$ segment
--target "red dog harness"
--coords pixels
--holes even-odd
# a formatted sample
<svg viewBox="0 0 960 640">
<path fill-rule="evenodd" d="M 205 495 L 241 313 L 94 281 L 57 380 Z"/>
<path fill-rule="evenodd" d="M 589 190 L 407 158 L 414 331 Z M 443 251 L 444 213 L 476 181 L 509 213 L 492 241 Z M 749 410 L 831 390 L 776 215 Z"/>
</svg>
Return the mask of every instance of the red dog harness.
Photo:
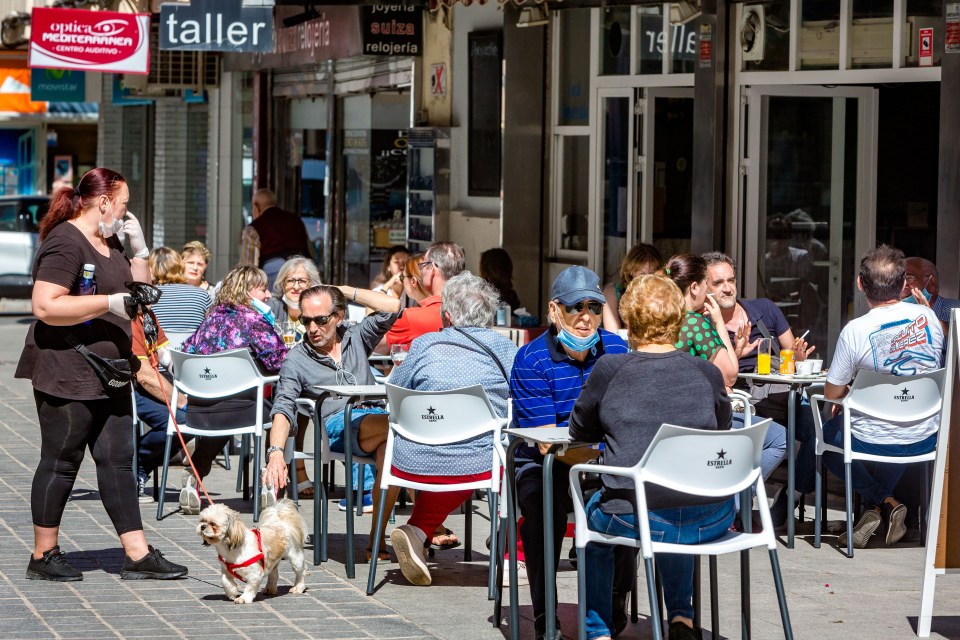
<svg viewBox="0 0 960 640">
<path fill-rule="evenodd" d="M 218 558 L 231 575 L 242 582 L 246 582 L 246 580 L 236 573 L 235 569 L 241 569 L 252 565 L 259 562 L 265 571 L 265 557 L 262 548 L 261 533 L 259 529 L 251 529 L 256 537 L 258 549 L 259 553 L 247 560 L 241 563 L 227 563 L 224 558 L 218 554 Z"/>
</svg>

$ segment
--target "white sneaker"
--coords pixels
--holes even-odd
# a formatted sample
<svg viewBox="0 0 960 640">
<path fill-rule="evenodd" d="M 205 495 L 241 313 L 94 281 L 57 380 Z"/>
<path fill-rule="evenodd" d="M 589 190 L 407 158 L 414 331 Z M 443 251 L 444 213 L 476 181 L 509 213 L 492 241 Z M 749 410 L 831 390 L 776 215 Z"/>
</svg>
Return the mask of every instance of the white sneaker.
<svg viewBox="0 0 960 640">
<path fill-rule="evenodd" d="M 181 512 L 185 515 L 195 515 L 199 514 L 201 503 L 200 497 L 196 487 L 196 479 L 193 475 L 190 469 L 185 468 L 181 474 L 181 489 L 179 497 L 179 501 Z"/>
<path fill-rule="evenodd" d="M 859 549 L 865 548 L 871 536 L 875 534 L 882 521 L 881 514 L 877 511 L 873 509 L 868 509 L 863 514 L 858 522 L 854 525 L 853 534 L 853 547 Z M 847 544 L 847 534 L 845 531 L 839 538 L 839 545 L 845 547 Z"/>
<path fill-rule="evenodd" d="M 518 586 L 525 586 L 529 584 L 526 568 L 526 565 L 524 561 L 518 561 L 517 565 L 518 569 Z M 509 587 L 510 583 L 509 564 L 509 558 L 504 558 L 503 576 L 502 583 L 502 587 Z"/>
<path fill-rule="evenodd" d="M 432 582 L 432 577 L 426 563 L 423 543 L 416 534 L 415 528 L 408 524 L 404 524 L 392 530 L 390 537 L 394 552 L 403 575 L 410 583 L 420 586 L 429 586 Z"/>
<path fill-rule="evenodd" d="M 259 500 L 260 512 L 268 508 L 276 506 L 278 501 L 277 491 L 270 483 L 264 483 L 261 488 Z"/>
</svg>

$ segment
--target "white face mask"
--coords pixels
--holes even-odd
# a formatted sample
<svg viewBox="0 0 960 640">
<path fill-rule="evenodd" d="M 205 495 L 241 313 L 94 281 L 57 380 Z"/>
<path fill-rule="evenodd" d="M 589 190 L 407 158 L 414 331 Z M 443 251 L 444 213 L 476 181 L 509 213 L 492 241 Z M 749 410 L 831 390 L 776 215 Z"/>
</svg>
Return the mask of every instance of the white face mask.
<svg viewBox="0 0 960 640">
<path fill-rule="evenodd" d="M 291 308 L 291 309 L 299 311 L 299 301 L 291 298 L 284 294 L 282 297 L 283 301 L 287 307 Z"/>
<path fill-rule="evenodd" d="M 99 223 L 99 232 L 105 240 L 115 235 L 117 236 L 121 243 L 123 243 L 125 238 L 123 230 L 123 221 L 119 220 L 113 219 L 112 224 L 107 224 L 102 219 Z"/>
</svg>

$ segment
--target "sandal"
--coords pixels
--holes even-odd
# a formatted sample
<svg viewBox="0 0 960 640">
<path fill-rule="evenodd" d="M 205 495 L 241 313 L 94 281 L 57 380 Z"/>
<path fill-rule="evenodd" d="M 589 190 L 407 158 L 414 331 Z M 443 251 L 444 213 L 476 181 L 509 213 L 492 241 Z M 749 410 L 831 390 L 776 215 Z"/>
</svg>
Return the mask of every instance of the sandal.
<svg viewBox="0 0 960 640">
<path fill-rule="evenodd" d="M 454 533 L 449 528 L 444 528 L 444 532 L 440 534 L 435 533 L 429 544 L 424 545 L 429 548 L 439 550 L 447 550 L 456 548 L 461 546 L 461 542 Z"/>
<path fill-rule="evenodd" d="M 296 488 L 299 499 L 312 499 L 314 496 L 314 484 L 307 476 L 306 466 L 300 460 L 301 464 L 296 465 L 297 488 Z"/>
<path fill-rule="evenodd" d="M 392 557 L 389 551 L 385 549 L 381 549 L 378 555 L 378 562 L 392 562 Z M 367 563 L 370 563 L 372 555 L 372 552 L 370 548 L 367 548 L 365 554 L 366 559 Z"/>
</svg>

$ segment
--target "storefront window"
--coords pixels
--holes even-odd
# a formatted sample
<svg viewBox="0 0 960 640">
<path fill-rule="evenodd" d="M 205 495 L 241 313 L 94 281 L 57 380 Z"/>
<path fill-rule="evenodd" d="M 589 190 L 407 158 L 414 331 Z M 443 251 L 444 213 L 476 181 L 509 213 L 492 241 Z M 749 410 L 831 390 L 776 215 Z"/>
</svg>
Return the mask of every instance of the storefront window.
<svg viewBox="0 0 960 640">
<path fill-rule="evenodd" d="M 940 66 L 943 47 L 944 36 L 941 32 L 943 21 L 943 0 L 907 0 L 906 7 L 907 22 L 903 39 L 904 43 L 904 58 L 901 65 L 907 67 L 928 66 Z M 932 34 L 930 52 L 931 56 L 921 56 L 921 32 L 924 28 L 932 31 L 922 31 L 923 37 Z"/>
<path fill-rule="evenodd" d="M 800 64 L 800 69 L 839 69 L 840 43 L 840 1 L 834 2 L 803 2 L 801 9 Z"/>
<path fill-rule="evenodd" d="M 601 75 L 626 75 L 630 73 L 630 26 L 631 20 L 629 7 L 620 7 L 607 10 L 602 13 L 603 25 L 603 31 L 601 41 Z"/>
<path fill-rule="evenodd" d="M 854 0 L 851 27 L 851 68 L 888 68 L 892 66 L 893 26 L 893 0 Z"/>
<path fill-rule="evenodd" d="M 637 19 L 639 31 L 639 45 L 637 49 L 637 71 L 641 74 L 660 74 L 664 71 L 662 62 L 664 46 L 662 5 L 656 6 L 642 6 L 637 8 Z"/>
<path fill-rule="evenodd" d="M 590 9 L 576 9 L 561 12 L 560 29 L 559 74 L 559 97 L 558 124 L 568 126 L 589 125 L 589 95 L 590 79 L 589 56 L 583 54 L 582 43 L 590 41 Z"/>
<path fill-rule="evenodd" d="M 684 73 L 693 73 L 695 68 L 695 61 L 698 44 L 696 23 L 692 18 L 681 24 L 672 24 L 670 30 L 670 40 L 671 72 L 675 74 Z"/>
<path fill-rule="evenodd" d="M 746 71 L 787 71 L 789 66 L 790 36 L 790 4 L 787 0 L 760 4 L 740 5 L 741 16 L 736 45 L 740 46 L 743 63 L 742 69 Z"/>
<path fill-rule="evenodd" d="M 562 164 L 560 184 L 560 204 L 559 208 L 560 220 L 560 249 L 570 251 L 587 251 L 588 244 L 589 174 L 590 140 L 589 136 L 564 136 L 559 139 L 562 152 Z"/>
</svg>

